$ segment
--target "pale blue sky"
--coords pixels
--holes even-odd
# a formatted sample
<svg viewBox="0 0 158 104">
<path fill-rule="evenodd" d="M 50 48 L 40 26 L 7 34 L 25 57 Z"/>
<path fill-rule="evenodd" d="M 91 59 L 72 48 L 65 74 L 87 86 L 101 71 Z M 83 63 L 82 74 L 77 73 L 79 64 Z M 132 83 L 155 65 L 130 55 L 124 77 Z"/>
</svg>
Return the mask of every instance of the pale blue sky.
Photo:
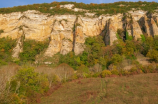
<svg viewBox="0 0 158 104">
<path fill-rule="evenodd" d="M 110 3 L 120 1 L 134 1 L 132 2 L 139 1 L 146 1 L 150 2 L 153 1 L 158 2 L 158 0 L 0 0 L 1 1 L 0 4 L 0 8 L 9 7 L 17 6 L 22 5 L 32 4 L 37 3 L 35 4 L 40 3 L 50 3 L 54 1 L 59 1 L 57 2 L 66 1 L 78 2 L 89 3 Z"/>
</svg>

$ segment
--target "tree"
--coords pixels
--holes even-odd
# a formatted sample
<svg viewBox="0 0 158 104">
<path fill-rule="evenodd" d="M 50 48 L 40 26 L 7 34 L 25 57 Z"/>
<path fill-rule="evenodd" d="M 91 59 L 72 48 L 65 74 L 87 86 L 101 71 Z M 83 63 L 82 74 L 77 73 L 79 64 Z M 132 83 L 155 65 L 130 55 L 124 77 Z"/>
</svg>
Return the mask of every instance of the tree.
<svg viewBox="0 0 158 104">
<path fill-rule="evenodd" d="M 147 54 L 147 57 L 151 58 L 153 61 L 158 62 L 158 51 L 154 49 L 150 50 L 149 51 Z"/>
</svg>

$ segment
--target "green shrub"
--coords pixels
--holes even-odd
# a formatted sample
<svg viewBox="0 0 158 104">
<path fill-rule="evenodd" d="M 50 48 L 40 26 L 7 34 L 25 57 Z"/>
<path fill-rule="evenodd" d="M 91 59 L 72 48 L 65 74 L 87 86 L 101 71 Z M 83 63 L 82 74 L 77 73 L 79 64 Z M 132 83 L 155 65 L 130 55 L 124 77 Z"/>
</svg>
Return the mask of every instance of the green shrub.
<svg viewBox="0 0 158 104">
<path fill-rule="evenodd" d="M 95 77 L 100 77 L 101 73 L 99 72 L 95 73 L 91 76 L 94 77 L 97 78 Z"/>
<path fill-rule="evenodd" d="M 112 75 L 119 75 L 119 71 L 116 69 L 112 69 L 111 71 Z"/>
<path fill-rule="evenodd" d="M 91 76 L 90 73 L 89 68 L 86 66 L 82 64 L 83 65 L 79 66 L 79 68 L 77 70 L 78 77 L 86 78 Z"/>
<path fill-rule="evenodd" d="M 72 75 L 69 79 L 69 80 L 73 80 L 78 79 L 78 75 L 76 73 Z"/>
<path fill-rule="evenodd" d="M 119 71 L 119 75 L 122 76 L 130 75 L 131 73 L 129 71 L 122 69 L 120 70 Z"/>
<path fill-rule="evenodd" d="M 155 71 L 158 72 L 158 65 L 155 66 Z"/>
<path fill-rule="evenodd" d="M 148 71 L 147 67 L 144 67 L 141 69 L 143 73 L 149 73 L 149 69 Z"/>
<path fill-rule="evenodd" d="M 140 69 L 141 70 L 138 66 L 134 67 L 133 67 L 128 71 L 132 74 L 137 74 L 141 73 Z"/>
<path fill-rule="evenodd" d="M 0 34 L 4 32 L 1 28 L 0 33 Z"/>
<path fill-rule="evenodd" d="M 145 66 L 141 69 L 143 71 L 141 72 L 147 73 L 151 73 L 156 72 L 156 68 L 152 63 L 151 65 Z"/>
<path fill-rule="evenodd" d="M 127 31 L 126 32 L 126 40 L 133 40 L 133 37 L 131 35 L 130 37 Z"/>
<path fill-rule="evenodd" d="M 17 75 L 13 77 L 13 78 L 10 82 L 9 84 L 8 82 L 7 88 L 12 94 L 16 94 L 17 93 L 19 97 L 24 96 L 26 96 L 29 101 L 31 102 L 35 102 L 37 98 L 37 95 L 41 95 L 45 93 L 47 90 L 48 92 L 49 86 L 49 82 L 46 75 L 42 74 L 41 74 L 34 72 L 34 68 L 30 67 L 26 67 L 28 68 L 23 68 L 18 71 Z"/>
<path fill-rule="evenodd" d="M 27 99 L 26 96 L 20 95 L 16 94 L 18 93 L 14 93 L 4 92 L 6 93 L 1 93 L 0 98 L 0 104 L 26 104 L 27 103 Z"/>
<path fill-rule="evenodd" d="M 4 65 L 8 65 L 7 64 L 5 61 L 1 60 L 0 61 L 0 66 Z"/>
<path fill-rule="evenodd" d="M 155 70 L 154 66 L 152 65 L 148 65 L 147 68 L 149 71 L 149 73 L 153 73 Z"/>
<path fill-rule="evenodd" d="M 141 38 L 142 42 L 145 42 L 145 36 L 143 35 L 141 35 Z"/>
<path fill-rule="evenodd" d="M 88 67 L 82 64 L 83 65 L 79 66 L 78 70 L 77 68 L 77 73 L 89 73 L 89 71 Z"/>
<path fill-rule="evenodd" d="M 158 62 L 158 51 L 154 49 L 150 50 L 149 51 L 147 54 L 147 57 L 151 58 L 153 61 Z"/>
<path fill-rule="evenodd" d="M 0 38 L 0 60 L 1 60 L 5 62 L 10 62 L 12 59 L 11 54 L 12 56 L 12 51 L 16 44 L 16 40 L 14 40 L 10 38 L 6 37 L 8 38 Z"/>
<path fill-rule="evenodd" d="M 113 74 L 108 70 L 103 70 L 101 74 L 101 77 L 104 78 L 111 75 Z"/>
<path fill-rule="evenodd" d="M 23 61 L 35 61 L 35 56 L 39 54 L 45 49 L 48 47 L 49 41 L 48 40 L 40 42 L 33 40 L 26 40 L 25 42 L 24 40 L 23 47 L 23 51 L 24 52 L 20 53 L 19 57 L 20 55 L 20 60 Z"/>
<path fill-rule="evenodd" d="M 116 65 L 122 62 L 123 60 L 122 56 L 118 54 L 114 54 L 112 58 L 111 59 L 111 64 L 112 62 L 115 66 Z"/>
</svg>

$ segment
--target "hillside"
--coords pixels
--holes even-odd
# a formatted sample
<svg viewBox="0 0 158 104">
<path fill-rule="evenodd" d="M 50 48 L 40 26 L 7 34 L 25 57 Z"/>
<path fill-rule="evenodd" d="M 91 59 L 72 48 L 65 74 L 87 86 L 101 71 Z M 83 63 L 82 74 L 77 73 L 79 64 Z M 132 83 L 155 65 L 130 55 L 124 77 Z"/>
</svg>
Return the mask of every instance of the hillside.
<svg viewBox="0 0 158 104">
<path fill-rule="evenodd" d="M 144 75 L 139 75 L 127 77 L 116 77 L 103 79 L 101 78 L 97 78 L 81 79 L 70 82 L 67 83 L 61 86 L 56 90 L 54 91 L 52 95 L 43 98 L 40 104 L 57 104 L 55 103 L 64 104 L 112 104 L 134 104 L 141 104 L 139 103 L 148 104 L 156 104 L 157 101 L 158 103 L 158 91 L 157 86 L 158 80 L 158 74 L 146 74 Z"/>
<path fill-rule="evenodd" d="M 127 80 L 131 81 L 139 86 L 138 82 L 143 83 L 148 83 L 140 79 L 139 78 L 145 77 L 145 78 L 149 77 L 151 81 L 151 86 L 155 88 L 156 84 L 152 84 L 153 79 L 152 75 L 157 79 L 157 74 L 139 75 L 137 81 L 137 78 L 132 79 L 131 75 L 147 73 L 157 73 L 158 71 L 158 3 L 154 2 L 120 2 L 105 4 L 87 4 L 71 2 L 53 2 L 49 4 L 46 3 L 42 4 L 37 4 L 7 8 L 0 8 L 0 78 L 0 103 L 5 104 L 9 104 L 13 101 L 13 104 L 24 103 L 32 103 L 39 102 L 41 97 L 50 93 L 53 87 L 57 88 L 61 85 L 65 86 L 64 83 L 73 84 L 73 81 L 81 79 L 86 80 L 92 80 L 90 86 L 97 82 L 97 80 L 104 80 L 104 78 L 115 76 L 130 76 Z M 126 92 L 122 97 L 126 95 L 132 96 L 137 95 L 136 102 L 145 103 L 157 101 L 157 98 L 151 98 L 153 90 L 149 90 L 150 94 L 141 99 L 139 93 L 132 94 Z M 97 89 L 95 93 L 96 99 L 89 99 L 88 101 L 81 97 L 84 101 L 78 103 L 89 103 L 99 101 L 98 97 L 100 93 Z M 119 77 L 118 82 L 122 80 L 126 81 L 125 77 Z M 129 85 L 135 87 L 129 91 L 131 92 L 138 87 L 131 85 Z M 122 102 L 122 98 L 118 98 L 121 104 Z M 120 82 L 121 85 L 128 82 Z M 91 94 L 85 97 L 93 96 L 93 91 L 91 96 Z M 116 100 L 110 94 L 111 99 Z M 123 103 L 129 103 L 126 99 Z M 114 95 L 120 92 L 115 91 Z M 57 96 L 54 93 L 50 96 Z M 103 102 L 108 100 L 103 98 Z M 141 93 L 148 90 L 144 89 Z M 99 81 L 96 87 L 99 87 Z M 85 85 L 83 88 L 89 88 Z M 113 78 L 109 78 L 109 80 L 113 80 Z M 77 102 L 76 98 L 73 102 Z M 63 92 L 64 90 L 58 90 Z"/>
</svg>

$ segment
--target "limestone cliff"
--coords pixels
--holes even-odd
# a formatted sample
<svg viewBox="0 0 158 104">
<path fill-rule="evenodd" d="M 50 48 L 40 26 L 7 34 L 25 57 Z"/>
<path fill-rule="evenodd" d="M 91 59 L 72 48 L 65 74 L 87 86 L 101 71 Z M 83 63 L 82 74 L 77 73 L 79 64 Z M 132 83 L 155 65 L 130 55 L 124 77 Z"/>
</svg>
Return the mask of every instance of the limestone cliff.
<svg viewBox="0 0 158 104">
<path fill-rule="evenodd" d="M 42 41 L 48 38 L 49 38 L 50 42 L 49 46 L 45 52 L 45 56 L 52 56 L 57 53 L 60 53 L 64 55 L 72 51 L 74 51 L 76 55 L 77 55 L 83 52 L 85 47 L 84 44 L 86 38 L 100 35 L 104 36 L 104 40 L 106 45 L 112 45 L 115 40 L 117 40 L 116 34 L 118 29 L 125 29 L 128 33 L 129 35 L 133 36 L 135 40 L 140 39 L 142 34 L 146 34 L 149 36 L 153 36 L 158 35 L 158 15 L 155 15 L 151 17 L 150 18 L 146 16 L 146 12 L 142 11 L 137 11 L 133 12 L 129 11 L 130 16 L 131 14 L 131 19 L 129 19 L 123 20 L 124 16 L 123 14 L 111 15 L 102 15 L 98 17 L 81 16 L 80 14 L 79 16 L 73 15 L 54 15 L 44 14 L 34 10 L 29 10 L 22 13 L 20 12 L 16 12 L 8 14 L 0 14 L 0 30 L 3 30 L 4 32 L 0 34 L 0 38 L 5 37 L 9 37 L 13 39 L 17 39 L 17 44 L 13 51 L 13 57 L 17 57 L 18 58 L 19 53 L 22 52 L 22 41 L 24 41 L 27 39 L 32 39 L 38 41 Z M 24 40 L 21 39 L 22 35 L 24 38 Z M 132 18 L 132 23 L 131 21 Z"/>
</svg>

